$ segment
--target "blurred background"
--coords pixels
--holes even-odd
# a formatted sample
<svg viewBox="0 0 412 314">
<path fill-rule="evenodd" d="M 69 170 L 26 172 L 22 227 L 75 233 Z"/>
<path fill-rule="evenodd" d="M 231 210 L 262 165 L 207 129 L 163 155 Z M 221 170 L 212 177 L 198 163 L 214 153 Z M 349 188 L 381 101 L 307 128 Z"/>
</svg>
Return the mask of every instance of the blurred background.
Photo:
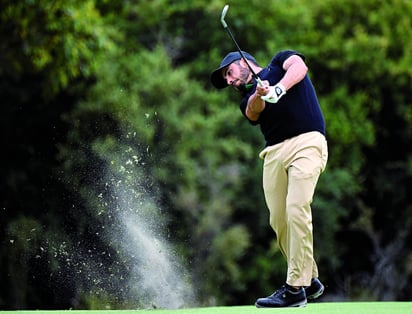
<svg viewBox="0 0 412 314">
<path fill-rule="evenodd" d="M 216 91 L 209 82 L 209 73 L 217 67 L 224 55 L 236 49 L 219 22 L 221 10 L 227 2 L 230 6 L 226 19 L 241 48 L 253 54 L 261 65 L 266 65 L 278 50 L 293 49 L 304 54 L 325 115 L 330 156 L 327 169 L 320 179 L 313 204 L 315 250 L 322 281 L 328 286 L 322 301 L 381 300 L 411 300 L 412 244 L 412 2 L 405 0 L 291 0 L 287 1 L 123 0 L 1 0 L 0 5 L 0 122 L 1 133 L 0 194 L 0 309 L 110 309 L 254 304 L 255 298 L 271 294 L 285 279 L 285 265 L 270 227 L 261 184 L 262 163 L 257 155 L 264 145 L 259 129 L 248 124 L 238 109 L 239 96 L 233 91 Z M 171 304 L 166 299 L 178 288 L 181 303 Z"/>
</svg>

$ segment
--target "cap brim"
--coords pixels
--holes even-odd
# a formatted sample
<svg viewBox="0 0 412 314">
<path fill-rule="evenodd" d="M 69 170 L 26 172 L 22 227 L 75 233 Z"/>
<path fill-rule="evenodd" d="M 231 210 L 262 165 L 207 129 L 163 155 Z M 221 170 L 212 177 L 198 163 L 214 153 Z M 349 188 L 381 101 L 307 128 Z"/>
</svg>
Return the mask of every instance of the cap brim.
<svg viewBox="0 0 412 314">
<path fill-rule="evenodd" d="M 211 73 L 210 79 L 213 85 L 218 89 L 222 89 L 228 86 L 227 82 L 226 81 L 223 77 L 222 72 L 223 69 L 229 65 L 224 65 L 215 70 Z"/>
</svg>

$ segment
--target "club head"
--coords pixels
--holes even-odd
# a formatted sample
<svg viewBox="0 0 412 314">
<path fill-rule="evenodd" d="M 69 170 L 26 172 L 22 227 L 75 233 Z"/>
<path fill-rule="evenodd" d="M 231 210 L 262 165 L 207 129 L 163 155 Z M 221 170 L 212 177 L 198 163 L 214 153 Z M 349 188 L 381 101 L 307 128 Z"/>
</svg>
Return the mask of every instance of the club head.
<svg viewBox="0 0 412 314">
<path fill-rule="evenodd" d="M 230 5 L 226 4 L 223 9 L 221 15 L 221 23 L 224 28 L 227 28 L 227 24 L 224 19 L 225 19 L 225 17 L 229 8 L 229 6 Z"/>
</svg>

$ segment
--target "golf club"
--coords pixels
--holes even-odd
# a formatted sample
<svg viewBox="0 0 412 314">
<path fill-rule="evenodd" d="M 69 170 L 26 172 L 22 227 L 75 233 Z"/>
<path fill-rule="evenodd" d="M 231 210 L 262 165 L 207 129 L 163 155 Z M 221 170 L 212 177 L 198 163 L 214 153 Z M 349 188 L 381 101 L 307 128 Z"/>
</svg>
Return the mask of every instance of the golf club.
<svg viewBox="0 0 412 314">
<path fill-rule="evenodd" d="M 260 86 L 263 86 L 263 83 L 254 71 L 245 57 L 243 53 L 233 35 L 230 29 L 225 20 L 225 17 L 229 8 L 229 6 L 227 3 L 222 10 L 221 19 L 221 23 L 223 27 L 227 32 L 232 40 L 236 46 L 241 56 L 245 61 L 253 76 Z"/>
<path fill-rule="evenodd" d="M 225 17 L 230 6 L 226 4 L 223 9 L 222 11 L 221 18 L 221 23 L 223 27 L 227 32 L 232 40 L 235 44 L 242 58 L 243 58 L 252 74 L 253 78 L 256 80 L 259 85 L 263 87 L 264 85 L 261 80 L 258 76 L 254 71 L 244 55 L 233 35 L 230 29 L 225 20 Z M 276 103 L 278 99 L 279 94 L 283 91 L 275 86 L 269 86 L 269 92 L 265 96 L 261 96 L 261 99 L 267 102 L 274 103 Z"/>
</svg>

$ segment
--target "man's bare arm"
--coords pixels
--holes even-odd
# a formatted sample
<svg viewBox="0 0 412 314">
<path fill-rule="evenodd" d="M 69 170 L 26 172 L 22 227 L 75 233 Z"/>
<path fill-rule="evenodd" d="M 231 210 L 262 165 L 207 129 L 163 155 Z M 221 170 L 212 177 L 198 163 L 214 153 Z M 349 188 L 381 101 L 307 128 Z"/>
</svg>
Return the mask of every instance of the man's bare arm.
<svg viewBox="0 0 412 314">
<path fill-rule="evenodd" d="M 304 78 L 307 73 L 308 69 L 305 63 L 301 57 L 297 55 L 291 55 L 283 64 L 283 68 L 286 72 L 283 78 L 279 82 L 285 87 L 286 91 L 288 90 L 298 83 Z"/>
</svg>

